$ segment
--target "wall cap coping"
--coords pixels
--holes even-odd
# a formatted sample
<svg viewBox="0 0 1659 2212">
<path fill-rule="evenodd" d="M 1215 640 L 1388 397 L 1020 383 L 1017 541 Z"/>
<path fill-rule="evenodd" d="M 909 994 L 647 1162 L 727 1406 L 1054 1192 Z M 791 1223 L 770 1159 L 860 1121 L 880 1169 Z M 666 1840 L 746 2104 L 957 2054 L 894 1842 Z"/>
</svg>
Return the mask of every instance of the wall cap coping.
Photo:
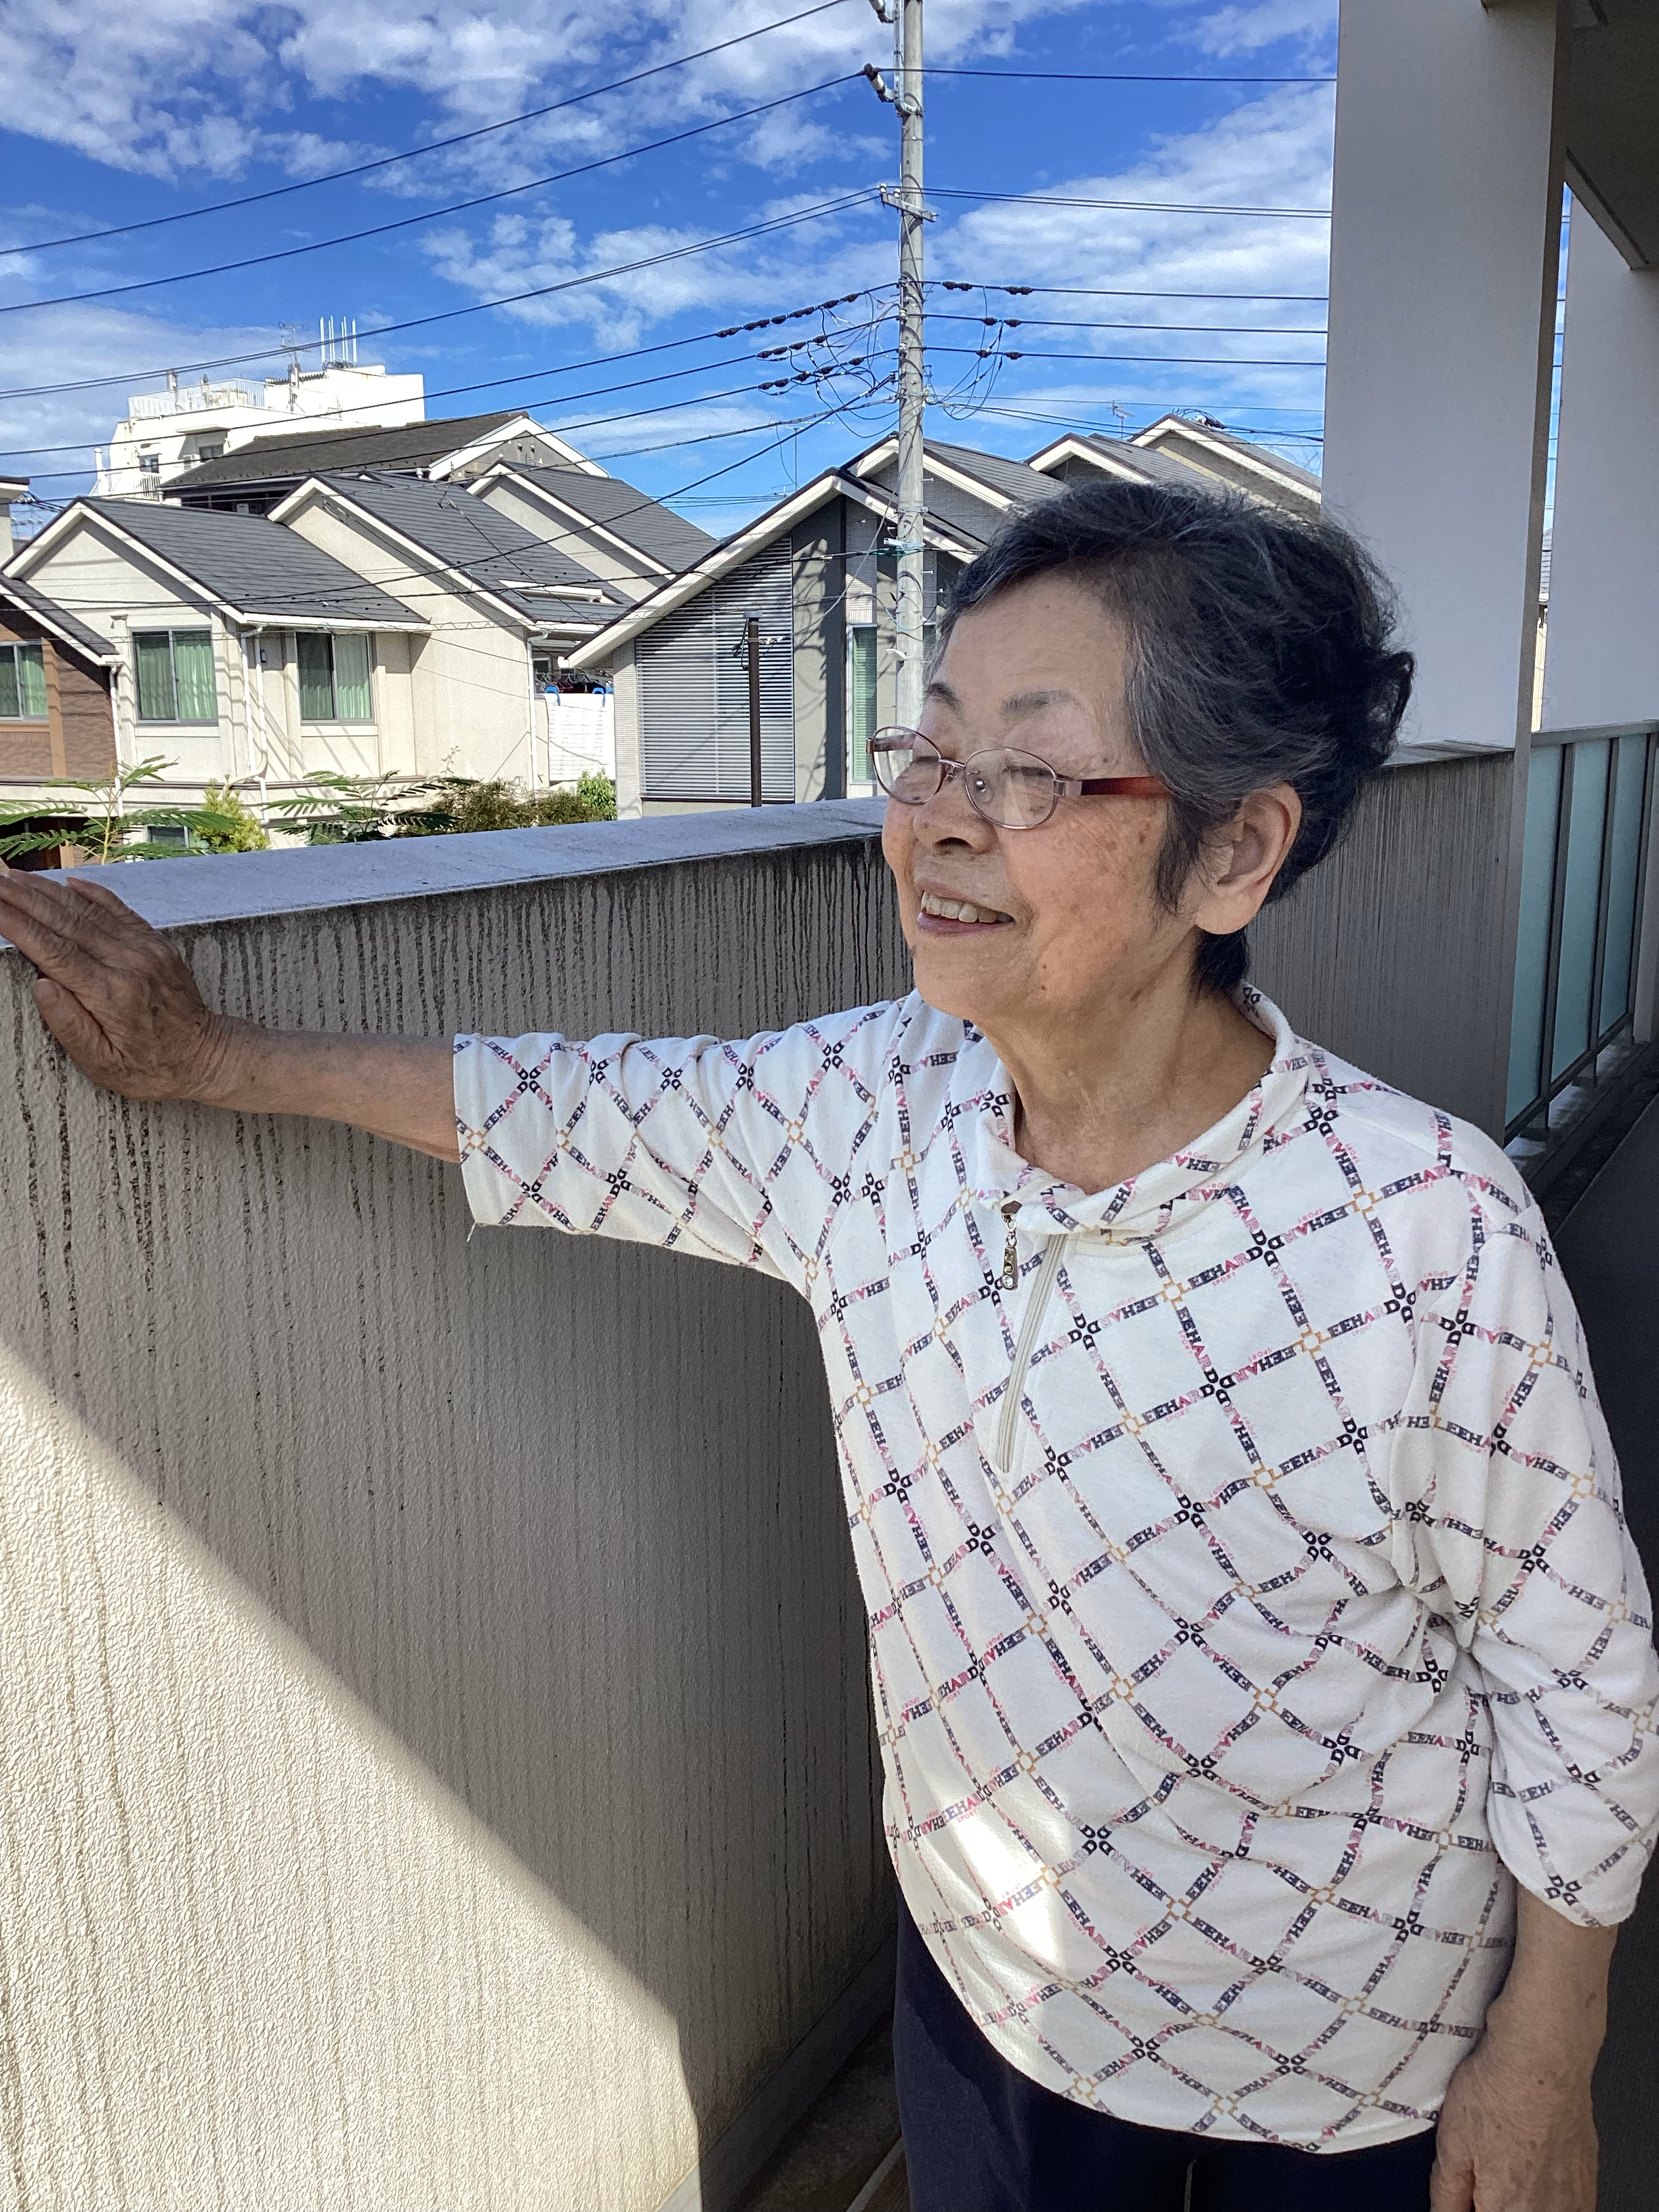
<svg viewBox="0 0 1659 2212">
<path fill-rule="evenodd" d="M 153 926 L 176 928 L 438 896 L 865 841 L 878 837 L 885 802 L 857 799 L 514 830 L 465 833 L 221 855 L 201 854 L 152 863 L 115 862 L 48 872 L 59 882 L 83 878 L 105 884 Z"/>
</svg>

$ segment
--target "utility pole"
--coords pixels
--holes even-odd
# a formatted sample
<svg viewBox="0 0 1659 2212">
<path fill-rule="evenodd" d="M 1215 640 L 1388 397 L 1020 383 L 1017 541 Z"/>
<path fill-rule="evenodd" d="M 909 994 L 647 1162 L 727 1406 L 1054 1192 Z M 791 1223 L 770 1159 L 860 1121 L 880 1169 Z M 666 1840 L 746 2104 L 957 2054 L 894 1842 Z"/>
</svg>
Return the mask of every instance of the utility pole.
<svg viewBox="0 0 1659 2212">
<path fill-rule="evenodd" d="M 922 709 L 924 665 L 924 539 L 925 491 L 923 428 L 925 391 L 923 222 L 932 218 L 923 204 L 923 0 L 870 0 L 877 15 L 895 29 L 895 84 L 889 89 L 872 67 L 865 71 L 879 95 L 896 107 L 901 121 L 901 177 L 896 203 L 900 221 L 898 301 L 898 460 L 895 630 L 897 721 L 914 728 Z"/>
<path fill-rule="evenodd" d="M 745 617 L 744 640 L 747 678 L 750 758 L 750 806 L 757 809 L 763 805 L 762 720 L 761 712 L 761 645 L 759 617 L 752 615 Z"/>
</svg>

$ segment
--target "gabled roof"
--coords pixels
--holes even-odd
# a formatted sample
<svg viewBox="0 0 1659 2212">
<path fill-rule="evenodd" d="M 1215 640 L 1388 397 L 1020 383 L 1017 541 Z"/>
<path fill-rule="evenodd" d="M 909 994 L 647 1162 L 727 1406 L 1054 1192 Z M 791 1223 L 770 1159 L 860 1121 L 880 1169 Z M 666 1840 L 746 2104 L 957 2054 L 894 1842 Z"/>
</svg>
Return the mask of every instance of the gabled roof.
<svg viewBox="0 0 1659 2212">
<path fill-rule="evenodd" d="M 495 464 L 477 479 L 474 488 L 481 495 L 491 483 L 512 476 L 587 523 L 596 525 L 666 574 L 677 574 L 708 553 L 719 541 L 693 523 L 614 476 L 599 477 L 574 470 L 507 460 Z"/>
<path fill-rule="evenodd" d="M 1027 465 L 975 449 L 929 439 L 924 446 L 924 471 L 968 491 L 999 514 L 1010 507 L 1054 495 L 1059 488 L 1051 478 L 1040 475 Z M 896 461 L 897 440 L 889 434 L 848 464 L 849 473 L 862 480 L 870 480 Z"/>
<path fill-rule="evenodd" d="M 1054 495 L 1059 487 L 1026 463 L 951 443 L 928 440 L 924 449 L 927 459 L 939 461 L 969 477 L 1005 500 L 1020 505 Z"/>
<path fill-rule="evenodd" d="M 623 596 L 570 557 L 474 495 L 468 488 L 387 472 L 360 471 L 314 476 L 274 509 L 273 526 L 281 528 L 304 501 L 319 494 L 346 505 L 397 538 L 432 564 L 430 572 L 489 598 L 533 628 L 596 624 L 627 603 Z M 534 586 L 570 588 L 538 592 Z"/>
<path fill-rule="evenodd" d="M 1156 450 L 1172 440 L 1187 443 L 1267 478 L 1318 505 L 1323 494 L 1321 477 L 1268 447 L 1231 433 L 1209 417 L 1200 422 L 1179 414 L 1168 414 L 1136 434 L 1130 442 L 1139 450 Z"/>
<path fill-rule="evenodd" d="M 263 432 L 221 457 L 200 464 L 168 481 L 168 497 L 234 483 L 287 482 L 331 471 L 370 467 L 425 472 L 441 468 L 468 450 L 507 434 L 534 434 L 558 450 L 573 453 L 573 467 L 581 462 L 573 449 L 517 410 L 389 427 L 346 426 L 307 430 Z"/>
<path fill-rule="evenodd" d="M 896 519 L 896 500 L 885 488 L 860 480 L 849 469 L 829 469 L 717 545 L 692 567 L 665 580 L 644 599 L 565 657 L 567 665 L 578 671 L 604 665 L 608 657 L 692 599 L 711 583 L 740 566 L 834 498 L 847 497 L 890 520 Z M 980 549 L 981 541 L 929 513 L 924 521 L 924 538 L 927 545 L 967 561 Z"/>
<path fill-rule="evenodd" d="M 124 540 L 204 595 L 236 622 L 301 629 L 337 627 L 422 631 L 428 627 L 421 617 L 330 555 L 264 517 L 185 508 L 141 499 L 85 498 L 76 501 L 17 554 L 13 568 L 33 570 L 82 520 L 92 519 L 106 534 Z"/>
<path fill-rule="evenodd" d="M 115 647 L 19 575 L 0 572 L 0 601 L 9 600 L 26 611 L 57 640 L 65 644 L 82 658 L 101 665 L 119 665 L 122 657 Z"/>
<path fill-rule="evenodd" d="M 1214 481 L 1188 465 L 1155 448 L 1140 448 L 1124 440 L 1094 432 L 1066 433 L 1032 455 L 1027 466 L 1050 477 L 1068 459 L 1079 459 L 1105 474 L 1132 481 L 1175 483 L 1188 488 L 1204 486 Z"/>
</svg>

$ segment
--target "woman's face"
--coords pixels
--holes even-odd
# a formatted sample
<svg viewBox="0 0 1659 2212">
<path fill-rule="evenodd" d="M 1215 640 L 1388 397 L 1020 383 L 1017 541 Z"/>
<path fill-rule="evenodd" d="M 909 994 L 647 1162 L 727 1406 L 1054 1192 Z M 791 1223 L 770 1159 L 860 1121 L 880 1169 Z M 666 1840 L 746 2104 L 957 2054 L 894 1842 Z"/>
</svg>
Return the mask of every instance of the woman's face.
<svg viewBox="0 0 1659 2212">
<path fill-rule="evenodd" d="M 937 1009 L 972 1020 L 989 1035 L 1071 1021 L 1146 982 L 1192 939 L 1195 915 L 1171 915 L 1155 898 L 1152 878 L 1165 828 L 1165 801 L 1115 797 L 1061 797 L 1048 821 L 1035 830 L 1000 830 L 972 809 L 958 777 L 920 806 L 889 800 L 883 846 L 898 886 L 904 932 L 914 953 L 917 989 Z M 1127 733 L 1125 695 L 1126 641 L 1121 625 L 1078 583 L 1046 576 L 1008 590 L 957 621 L 929 687 L 921 728 L 953 761 L 1005 745 L 1039 757 L 1066 778 L 1146 774 Z M 966 920 L 947 911 L 966 901 L 974 911 Z"/>
</svg>

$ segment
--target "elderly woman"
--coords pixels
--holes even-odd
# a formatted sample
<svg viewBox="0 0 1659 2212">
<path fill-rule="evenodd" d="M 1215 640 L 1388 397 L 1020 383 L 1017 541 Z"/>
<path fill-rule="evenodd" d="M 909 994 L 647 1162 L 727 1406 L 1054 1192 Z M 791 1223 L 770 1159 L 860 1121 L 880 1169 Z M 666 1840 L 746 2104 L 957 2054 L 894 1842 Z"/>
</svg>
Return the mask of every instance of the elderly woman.
<svg viewBox="0 0 1659 2212">
<path fill-rule="evenodd" d="M 919 729 L 886 731 L 873 746 L 915 992 L 747 1041 L 462 1037 L 441 1042 L 272 1035 L 208 1010 L 177 956 L 100 884 L 0 884 L 3 927 L 38 966 L 40 1013 L 87 1075 L 127 1095 L 339 1118 L 461 1164 L 477 1218 L 639 1239 L 771 1272 L 810 1298 L 819 1322 L 869 1630 L 890 1838 L 902 1896 L 895 2055 L 916 2212 L 1293 2211 L 1593 2212 L 1595 2157 L 1589 2094 L 1614 1924 L 1631 1912 L 1659 1814 L 1656 1674 L 1644 1588 L 1575 1315 L 1536 1208 L 1504 1155 L 1481 1134 L 1332 1059 L 1244 985 L 1247 925 L 1325 854 L 1393 740 L 1411 680 L 1364 556 L 1343 535 L 1230 501 L 1120 485 L 1073 490 L 1018 518 L 960 580 Z"/>
</svg>

